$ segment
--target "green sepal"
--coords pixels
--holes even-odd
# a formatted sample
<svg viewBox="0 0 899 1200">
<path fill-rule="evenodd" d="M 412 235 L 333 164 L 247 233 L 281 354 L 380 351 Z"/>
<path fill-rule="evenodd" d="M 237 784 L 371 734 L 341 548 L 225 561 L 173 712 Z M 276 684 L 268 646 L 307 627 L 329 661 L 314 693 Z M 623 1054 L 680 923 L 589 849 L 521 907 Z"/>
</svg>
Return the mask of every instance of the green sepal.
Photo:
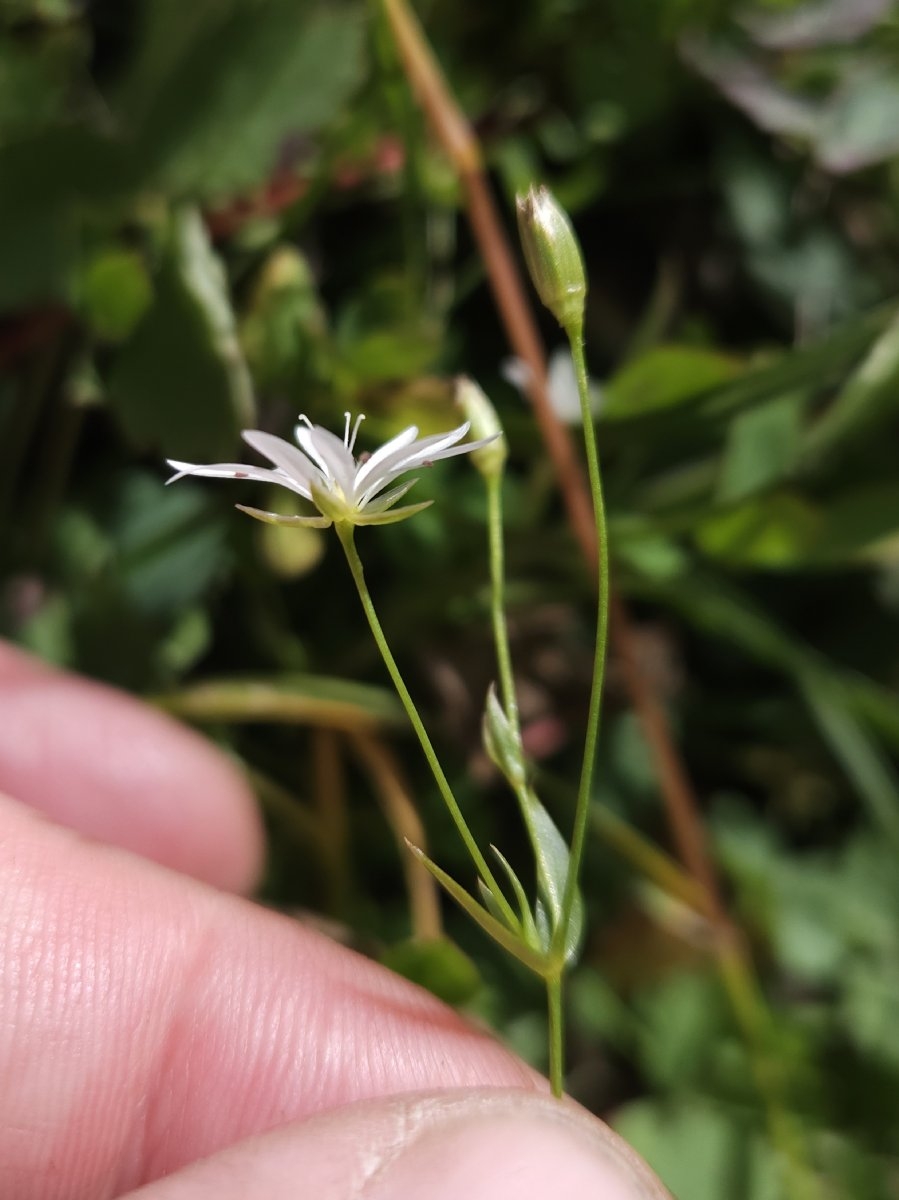
<svg viewBox="0 0 899 1200">
<path fill-rule="evenodd" d="M 327 528 L 332 524 L 332 520 L 325 516 L 306 516 L 291 514 L 281 514 L 258 509 L 238 503 L 235 507 L 253 518 L 265 523 L 283 526 L 302 526 L 322 529 Z"/>
<path fill-rule="evenodd" d="M 314 504 L 327 519 L 329 523 L 358 526 L 387 525 L 407 519 L 431 505 L 433 501 L 429 500 L 399 508 L 380 509 L 377 501 L 373 501 L 371 507 L 356 508 L 326 489 L 312 485 L 312 495 Z M 407 491 L 410 484 L 396 491 L 395 498 Z"/>
<path fill-rule="evenodd" d="M 335 524 L 339 522 L 348 522 L 356 525 L 354 509 L 343 499 L 337 496 L 327 488 L 316 486 L 313 482 L 311 489 L 313 502 L 322 514 Z"/>
<path fill-rule="evenodd" d="M 406 519 L 429 507 L 433 504 L 433 499 L 382 512 L 369 512 L 363 509 L 355 516 L 352 523 L 360 526 L 371 525 L 385 525 L 398 522 Z"/>
</svg>

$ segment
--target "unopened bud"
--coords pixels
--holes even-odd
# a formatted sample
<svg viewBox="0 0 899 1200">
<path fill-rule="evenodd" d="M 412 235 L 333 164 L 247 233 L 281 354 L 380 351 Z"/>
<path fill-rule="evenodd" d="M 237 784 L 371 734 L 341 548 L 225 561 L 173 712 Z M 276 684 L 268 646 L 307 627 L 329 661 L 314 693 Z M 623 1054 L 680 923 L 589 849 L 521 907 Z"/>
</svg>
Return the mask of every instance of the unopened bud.
<svg viewBox="0 0 899 1200">
<path fill-rule="evenodd" d="M 581 336 L 587 284 L 580 248 L 568 216 L 545 186 L 536 187 L 532 185 L 526 195 L 517 197 L 517 213 L 520 235 L 525 258 L 531 278 L 542 302 L 553 314 L 569 336 Z"/>
<path fill-rule="evenodd" d="M 473 440 L 492 439 L 489 444 L 471 452 L 470 460 L 484 478 L 496 478 L 502 473 L 507 456 L 507 444 L 499 418 L 494 407 L 478 384 L 469 377 L 459 376 L 455 382 L 455 400 L 470 425 L 470 432 Z"/>
</svg>

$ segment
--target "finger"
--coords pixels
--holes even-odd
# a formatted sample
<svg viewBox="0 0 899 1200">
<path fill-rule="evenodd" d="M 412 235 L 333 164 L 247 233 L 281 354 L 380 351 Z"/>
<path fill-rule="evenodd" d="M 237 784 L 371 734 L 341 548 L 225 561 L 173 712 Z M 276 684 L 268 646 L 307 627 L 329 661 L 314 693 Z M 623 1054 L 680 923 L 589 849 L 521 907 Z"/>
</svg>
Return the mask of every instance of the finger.
<svg viewBox="0 0 899 1200">
<path fill-rule="evenodd" d="M 245 1141 L 131 1195 L 134 1200 L 295 1200 L 299 1196 L 327 1200 L 525 1200 L 545 1200 L 554 1195 L 570 1200 L 664 1200 L 667 1194 L 642 1161 L 610 1129 L 573 1104 L 522 1092 L 473 1090 L 466 1092 L 428 1093 L 355 1105 Z"/>
<path fill-rule="evenodd" d="M 359 1099 L 435 1087 L 482 1086 L 546 1087 L 518 1059 L 427 994 L 370 962 L 287 919 L 113 849 L 80 839 L 9 799 L 0 804 L 0 1080 L 0 1195 L 25 1200 L 93 1200 L 118 1194 L 258 1132 Z"/>
<path fill-rule="evenodd" d="M 262 857 L 262 833 L 253 798 L 244 780 L 225 757 L 200 736 L 118 691 L 53 669 L 0 642 L 0 789 L 83 834 L 120 846 L 224 889 L 247 891 L 258 876 Z"/>
</svg>

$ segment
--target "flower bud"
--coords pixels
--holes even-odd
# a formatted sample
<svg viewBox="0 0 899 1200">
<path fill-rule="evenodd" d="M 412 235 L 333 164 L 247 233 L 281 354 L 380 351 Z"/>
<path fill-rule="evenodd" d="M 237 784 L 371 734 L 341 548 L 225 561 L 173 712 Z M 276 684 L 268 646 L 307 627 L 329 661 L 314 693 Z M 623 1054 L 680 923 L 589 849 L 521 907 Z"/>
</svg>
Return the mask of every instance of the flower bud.
<svg viewBox="0 0 899 1200">
<path fill-rule="evenodd" d="M 532 281 L 543 303 L 553 314 L 569 336 L 581 336 L 587 285 L 581 252 L 568 216 L 545 186 L 537 188 L 532 185 L 526 195 L 517 197 L 517 216 L 524 255 Z"/>
<path fill-rule="evenodd" d="M 474 440 L 492 439 L 489 444 L 471 452 L 472 463 L 484 478 L 495 478 L 502 474 L 508 451 L 501 423 L 494 407 L 478 384 L 468 376 L 458 376 L 455 382 L 455 400 L 470 425 L 470 434 Z"/>
</svg>

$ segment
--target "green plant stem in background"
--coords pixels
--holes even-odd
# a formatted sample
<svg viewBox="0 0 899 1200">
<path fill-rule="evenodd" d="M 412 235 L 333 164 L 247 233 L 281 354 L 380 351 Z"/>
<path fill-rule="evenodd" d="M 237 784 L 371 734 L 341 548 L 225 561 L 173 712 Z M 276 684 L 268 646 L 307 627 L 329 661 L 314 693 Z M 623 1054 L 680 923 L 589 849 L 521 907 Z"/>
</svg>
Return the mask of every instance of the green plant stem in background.
<svg viewBox="0 0 899 1200">
<path fill-rule="evenodd" d="M 488 526 L 491 587 L 491 612 L 501 694 L 507 717 L 515 733 L 519 734 L 519 720 L 504 604 L 504 568 L 502 490 L 502 474 L 486 478 L 488 505 Z"/>
<path fill-rule="evenodd" d="M 576 804 L 569 868 L 562 904 L 563 918 L 556 933 L 554 949 L 564 946 L 574 904 L 590 816 L 590 802 L 598 736 L 608 637 L 609 613 L 609 563 L 607 526 L 597 447 L 589 401 L 588 382 L 583 344 L 582 329 L 579 323 L 566 329 L 573 357 L 580 401 L 589 478 L 594 508 L 598 550 L 598 592 L 596 634 L 592 680 L 583 760 Z"/>
<path fill-rule="evenodd" d="M 445 803 L 461 837 L 481 877 L 494 896 L 511 930 L 518 930 L 519 920 L 506 899 L 476 842 L 457 802 L 415 705 L 389 647 L 365 581 L 363 565 L 354 544 L 354 526 L 339 521 L 335 526 L 372 633 L 394 686 L 418 738 L 424 754 Z"/>
<path fill-rule="evenodd" d="M 717 967 L 748 1049 L 751 1069 L 764 1104 L 771 1141 L 780 1157 L 781 1173 L 786 1196 L 793 1200 L 828 1200 L 830 1194 L 811 1163 L 801 1123 L 791 1111 L 785 1097 L 785 1083 L 782 1063 L 777 1053 L 772 1016 L 754 978 L 734 943 L 729 946 L 719 944 L 716 955 Z"/>
<path fill-rule="evenodd" d="M 486 476 L 488 503 L 488 528 L 491 586 L 491 609 L 494 639 L 503 706 L 515 738 L 520 740 L 520 728 L 504 603 L 504 561 L 502 507 L 502 472 Z M 549 1074 L 552 1091 L 556 1097 L 562 1097 L 564 1080 L 564 1053 L 562 987 L 564 956 L 547 955 L 547 969 L 543 974 L 547 997 Z M 532 845 L 538 845 L 539 837 L 533 825 L 530 802 L 531 793 L 523 780 L 515 790 L 520 808 Z"/>
</svg>

